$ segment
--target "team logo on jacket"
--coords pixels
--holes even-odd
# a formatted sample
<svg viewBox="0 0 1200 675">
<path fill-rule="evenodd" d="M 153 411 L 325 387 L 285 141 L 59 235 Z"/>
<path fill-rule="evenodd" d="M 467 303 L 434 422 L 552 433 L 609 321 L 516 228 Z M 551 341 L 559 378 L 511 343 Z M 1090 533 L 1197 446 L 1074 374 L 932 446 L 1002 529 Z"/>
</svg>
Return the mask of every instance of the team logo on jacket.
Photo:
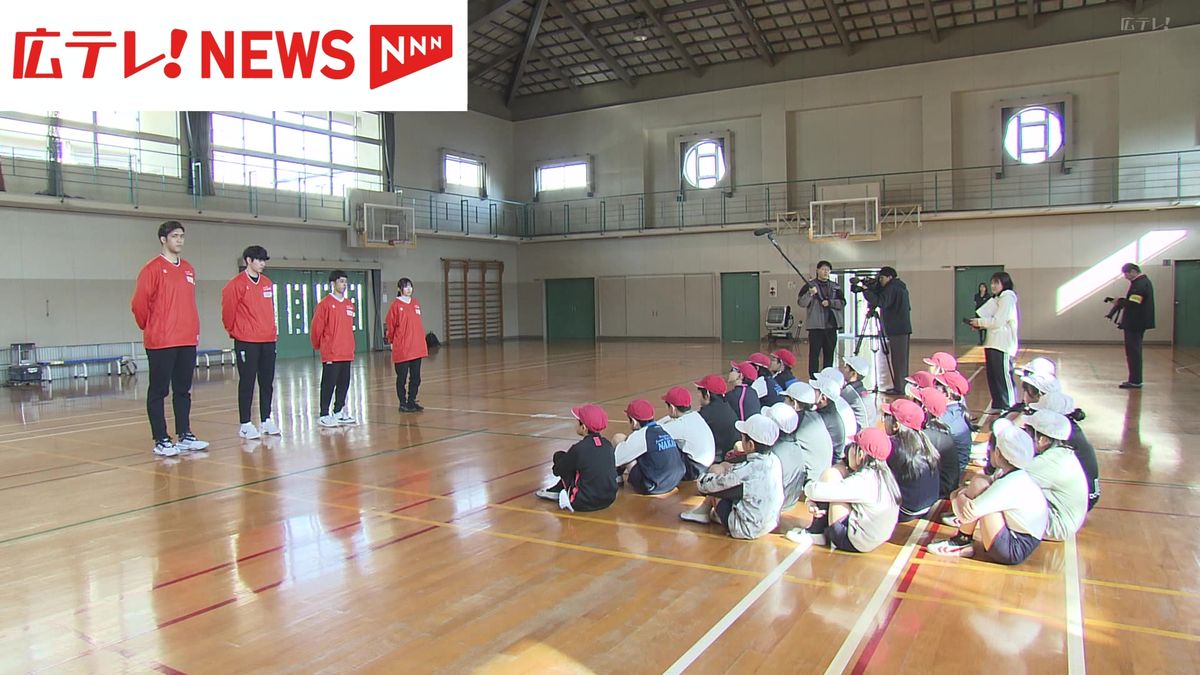
<svg viewBox="0 0 1200 675">
<path fill-rule="evenodd" d="M 195 281 L 194 276 L 190 273 L 185 273 L 185 277 L 188 283 L 195 285 Z"/>
</svg>

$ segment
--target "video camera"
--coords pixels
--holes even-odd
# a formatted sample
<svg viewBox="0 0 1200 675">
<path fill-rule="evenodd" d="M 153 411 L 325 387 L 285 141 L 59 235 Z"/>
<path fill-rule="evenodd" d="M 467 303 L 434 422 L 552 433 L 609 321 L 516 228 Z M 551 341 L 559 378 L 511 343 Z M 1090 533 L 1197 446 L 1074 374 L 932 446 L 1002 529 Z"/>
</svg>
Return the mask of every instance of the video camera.
<svg viewBox="0 0 1200 675">
<path fill-rule="evenodd" d="M 855 293 L 862 293 L 866 290 L 873 290 L 878 287 L 879 281 L 877 277 L 851 277 L 848 281 L 850 290 Z"/>
<path fill-rule="evenodd" d="M 1104 303 L 1113 303 L 1112 307 L 1106 315 L 1105 318 L 1110 320 L 1119 325 L 1121 321 L 1121 315 L 1124 308 L 1125 298 L 1115 298 L 1110 296 L 1103 299 Z"/>
</svg>

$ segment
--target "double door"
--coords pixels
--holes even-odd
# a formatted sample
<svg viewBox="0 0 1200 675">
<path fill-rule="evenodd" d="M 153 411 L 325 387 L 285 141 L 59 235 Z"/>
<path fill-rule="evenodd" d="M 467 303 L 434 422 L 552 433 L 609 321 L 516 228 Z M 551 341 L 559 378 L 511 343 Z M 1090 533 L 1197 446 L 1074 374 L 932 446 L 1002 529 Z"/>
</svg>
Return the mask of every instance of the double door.
<svg viewBox="0 0 1200 675">
<path fill-rule="evenodd" d="M 277 348 L 279 358 L 294 357 L 311 357 L 315 353 L 311 345 L 309 330 L 316 306 L 330 290 L 329 270 L 276 269 L 268 268 L 265 272 L 275 285 L 276 319 L 279 334 Z M 359 270 L 346 272 L 349 284 L 347 294 L 354 302 L 357 308 L 354 326 L 356 351 L 366 351 L 370 349 L 370 330 L 373 320 L 373 306 L 368 300 L 367 272 Z"/>
</svg>

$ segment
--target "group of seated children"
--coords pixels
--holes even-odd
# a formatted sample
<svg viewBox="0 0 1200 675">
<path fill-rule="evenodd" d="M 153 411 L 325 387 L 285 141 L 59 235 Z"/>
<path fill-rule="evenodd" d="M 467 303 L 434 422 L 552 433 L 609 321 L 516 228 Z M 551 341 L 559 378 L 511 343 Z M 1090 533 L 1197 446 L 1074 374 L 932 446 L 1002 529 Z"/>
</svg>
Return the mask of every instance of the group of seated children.
<svg viewBox="0 0 1200 675">
<path fill-rule="evenodd" d="M 667 414 L 657 419 L 652 402 L 637 398 L 624 408 L 631 432 L 614 434 L 612 445 L 601 434 L 609 423 L 603 408 L 590 404 L 571 409 L 582 439 L 567 451 L 554 453 L 552 469 L 557 483 L 536 493 L 572 511 L 593 511 L 611 506 L 622 483 L 641 495 L 666 495 L 685 481 L 694 481 L 702 503 L 679 516 L 697 524 L 719 522 L 734 538 L 753 539 L 778 530 L 781 514 L 804 500 L 813 519 L 808 527 L 789 530 L 786 538 L 804 547 L 814 544 L 851 552 L 870 552 L 891 537 L 896 523 L 932 517 L 940 500 L 948 500 L 949 512 L 942 521 L 959 529 L 957 535 L 928 547 L 934 554 L 981 558 L 1008 565 L 1023 562 L 1043 539 L 1062 540 L 1074 534 L 1100 495 L 1095 453 L 1078 424 L 1084 417 L 1056 380 L 1053 362 L 1038 358 L 1019 371 L 1025 400 L 993 425 L 982 475 L 969 471 L 973 438 L 965 399 L 971 388 L 952 355 L 941 351 L 925 360 L 930 369 L 907 378 L 906 396 L 882 405 L 882 424 L 877 424 L 877 404 L 865 387 L 872 362 L 858 355 L 847 358 L 841 369 L 826 368 L 803 382 L 791 372 L 797 357 L 784 348 L 769 355 L 757 352 L 732 364 L 726 378 L 711 374 L 695 382 L 700 408 L 694 409 L 691 391 L 672 386 L 663 397 Z"/>
</svg>

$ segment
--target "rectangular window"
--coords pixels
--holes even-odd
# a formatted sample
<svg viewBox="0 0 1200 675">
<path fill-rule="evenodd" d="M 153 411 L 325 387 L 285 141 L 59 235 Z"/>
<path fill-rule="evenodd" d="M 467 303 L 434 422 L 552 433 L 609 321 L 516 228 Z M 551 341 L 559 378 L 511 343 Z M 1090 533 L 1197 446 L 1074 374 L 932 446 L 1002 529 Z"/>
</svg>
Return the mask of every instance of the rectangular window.
<svg viewBox="0 0 1200 675">
<path fill-rule="evenodd" d="M 589 167 L 586 161 L 561 164 L 549 164 L 538 167 L 536 178 L 536 192 L 540 193 L 544 192 L 575 189 L 587 189 L 589 185 Z"/>
<path fill-rule="evenodd" d="M 481 162 L 469 158 L 448 154 L 444 158 L 445 183 L 450 186 L 457 186 L 478 189 L 483 186 L 483 167 Z"/>
<path fill-rule="evenodd" d="M 178 113 L 169 111 L 44 111 L 30 113 L 0 112 L 0 154 L 40 161 L 56 160 L 67 165 L 107 168 L 174 177 L 181 176 Z"/>
<path fill-rule="evenodd" d="M 297 111 L 252 112 L 212 112 L 214 159 L 214 179 L 220 183 L 263 187 L 273 189 L 343 196 L 348 188 L 382 190 L 384 186 L 382 159 L 381 115 L 373 112 Z"/>
</svg>

